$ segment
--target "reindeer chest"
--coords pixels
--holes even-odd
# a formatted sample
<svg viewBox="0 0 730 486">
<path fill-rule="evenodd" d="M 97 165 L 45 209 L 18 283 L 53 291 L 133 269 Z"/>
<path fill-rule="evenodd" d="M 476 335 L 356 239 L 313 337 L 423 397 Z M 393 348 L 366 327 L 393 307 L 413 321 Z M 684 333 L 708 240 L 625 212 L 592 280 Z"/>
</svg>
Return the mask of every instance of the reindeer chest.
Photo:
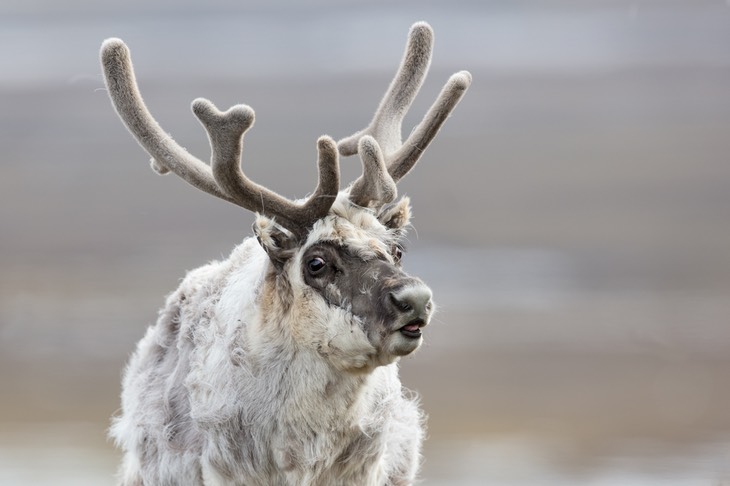
<svg viewBox="0 0 730 486">
<path fill-rule="evenodd" d="M 272 413 L 257 424 L 244 424 L 233 434 L 230 426 L 210 435 L 203 466 L 204 474 L 211 484 L 272 485 L 320 485 L 343 484 L 374 485 L 385 484 L 387 475 L 384 458 L 387 429 L 381 421 L 373 419 L 372 426 L 363 428 L 357 425 L 320 427 L 323 422 L 315 423 L 310 419 L 291 416 L 282 409 L 277 413 Z"/>
<path fill-rule="evenodd" d="M 288 484 L 382 484 L 383 471 L 377 465 L 382 459 L 384 439 L 381 431 L 365 432 L 361 429 L 353 427 L 349 430 L 329 431 L 302 435 L 301 429 L 284 430 L 272 443 L 271 453 L 280 475 L 286 478 Z"/>
</svg>

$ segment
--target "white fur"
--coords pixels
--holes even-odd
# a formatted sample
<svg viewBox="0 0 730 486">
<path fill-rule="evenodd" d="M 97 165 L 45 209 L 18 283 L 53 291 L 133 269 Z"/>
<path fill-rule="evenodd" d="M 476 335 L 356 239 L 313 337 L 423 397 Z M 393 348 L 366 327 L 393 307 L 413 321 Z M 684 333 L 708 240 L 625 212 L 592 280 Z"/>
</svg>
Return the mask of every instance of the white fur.
<svg viewBox="0 0 730 486">
<path fill-rule="evenodd" d="M 416 475 L 423 432 L 422 417 L 415 400 L 406 396 L 398 377 L 397 358 L 377 350 L 347 309 L 330 306 L 303 281 L 299 259 L 308 246 L 322 240 L 336 241 L 363 255 L 386 255 L 398 231 L 385 227 L 371 210 L 350 206 L 344 193 L 333 206 L 330 215 L 316 223 L 307 240 L 284 269 L 285 275 L 276 275 L 265 252 L 254 238 L 245 239 L 224 262 L 213 262 L 189 273 L 176 291 L 169 296 L 156 324 L 149 328 L 133 356 L 125 374 L 121 415 L 115 419 L 110 435 L 126 453 L 121 471 L 123 485 L 205 484 L 210 485 L 316 485 L 343 484 L 372 485 L 412 483 Z M 273 230 L 263 220 L 256 231 Z"/>
</svg>

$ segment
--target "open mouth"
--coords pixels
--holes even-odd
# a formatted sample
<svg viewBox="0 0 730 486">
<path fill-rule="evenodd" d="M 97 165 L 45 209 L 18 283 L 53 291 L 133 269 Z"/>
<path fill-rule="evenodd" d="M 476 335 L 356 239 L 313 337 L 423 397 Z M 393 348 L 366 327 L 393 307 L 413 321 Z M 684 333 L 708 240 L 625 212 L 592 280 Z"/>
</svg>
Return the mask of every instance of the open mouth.
<svg viewBox="0 0 730 486">
<path fill-rule="evenodd" d="M 400 328 L 399 330 L 401 334 L 409 338 L 416 339 L 421 337 L 422 333 L 421 328 L 424 324 L 423 320 L 419 319 L 411 322 Z"/>
</svg>

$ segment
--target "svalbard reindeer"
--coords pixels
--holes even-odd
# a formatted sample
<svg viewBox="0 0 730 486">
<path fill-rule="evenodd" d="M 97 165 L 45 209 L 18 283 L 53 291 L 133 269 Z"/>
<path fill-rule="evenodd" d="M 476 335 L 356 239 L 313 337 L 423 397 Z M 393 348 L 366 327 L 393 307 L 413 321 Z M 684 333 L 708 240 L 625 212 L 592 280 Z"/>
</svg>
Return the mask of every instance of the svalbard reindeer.
<svg viewBox="0 0 730 486">
<path fill-rule="evenodd" d="M 121 413 L 114 420 L 110 433 L 125 454 L 120 474 L 123 485 L 371 485 L 412 483 L 417 473 L 424 421 L 416 403 L 402 387 L 398 375 L 397 360 L 417 350 L 433 312 L 432 291 L 420 280 L 402 271 L 400 241 L 411 218 L 408 198 L 397 199 L 396 183 L 411 170 L 470 84 L 471 76 L 466 70 L 452 75 L 418 127 L 401 143 L 401 124 L 428 71 L 434 34 L 427 23 L 416 23 L 411 29 L 403 60 L 369 127 L 336 143 L 326 135 L 317 141 L 319 178 L 317 187 L 306 200 L 291 201 L 247 178 L 240 166 L 243 135 L 254 123 L 254 110 L 242 104 L 221 112 L 208 100 L 196 99 L 191 108 L 207 132 L 212 150 L 210 166 L 186 152 L 156 123 L 139 94 L 127 46 L 119 39 L 106 39 L 100 53 L 108 91 L 115 109 L 142 147 L 152 156 L 152 166 L 159 174 L 171 171 L 199 189 L 256 213 L 253 238 L 246 238 L 225 261 L 214 262 L 190 272 L 168 299 L 155 325 L 150 327 L 132 356 L 124 375 Z M 360 155 L 363 175 L 340 192 L 338 156 Z"/>
</svg>

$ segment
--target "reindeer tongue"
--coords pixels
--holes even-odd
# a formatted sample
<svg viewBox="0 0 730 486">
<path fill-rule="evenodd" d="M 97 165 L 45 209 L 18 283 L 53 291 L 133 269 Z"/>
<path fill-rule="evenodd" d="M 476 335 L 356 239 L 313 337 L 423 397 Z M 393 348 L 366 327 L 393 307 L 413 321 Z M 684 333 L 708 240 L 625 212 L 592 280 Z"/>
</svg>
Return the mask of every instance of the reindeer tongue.
<svg viewBox="0 0 730 486">
<path fill-rule="evenodd" d="M 419 330 L 419 325 L 417 324 L 409 324 L 407 325 L 402 327 L 402 329 L 410 332 L 414 332 Z"/>
</svg>

